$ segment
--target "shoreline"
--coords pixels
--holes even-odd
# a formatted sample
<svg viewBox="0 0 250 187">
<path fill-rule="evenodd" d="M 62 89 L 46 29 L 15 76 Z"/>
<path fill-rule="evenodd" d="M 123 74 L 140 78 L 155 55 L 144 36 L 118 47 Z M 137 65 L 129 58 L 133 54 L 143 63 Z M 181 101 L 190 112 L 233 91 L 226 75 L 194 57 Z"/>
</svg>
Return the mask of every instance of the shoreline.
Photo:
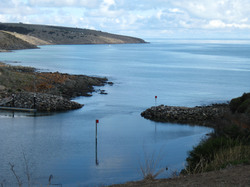
<svg viewBox="0 0 250 187">
<path fill-rule="evenodd" d="M 229 104 L 225 103 L 221 104 L 215 104 L 203 106 L 189 107 L 168 106 L 166 105 L 153 106 L 153 107 L 147 109 L 141 113 L 141 116 L 147 119 L 158 122 L 174 123 L 185 124 L 194 125 L 205 126 L 214 128 L 215 126 L 214 122 L 223 119 L 229 112 L 230 114 L 230 109 Z"/>
<path fill-rule="evenodd" d="M 109 187 L 135 187 L 140 186 L 144 187 L 155 186 L 161 187 L 168 186 L 240 186 L 246 186 L 250 185 L 249 175 L 250 177 L 250 142 L 249 138 L 250 130 L 250 93 L 245 93 L 240 97 L 234 98 L 227 104 L 214 104 L 206 106 L 186 107 L 168 106 L 162 105 L 149 108 L 142 112 L 141 116 L 147 119 L 152 120 L 157 122 L 176 123 L 203 126 L 211 127 L 214 128 L 214 132 L 210 134 L 209 138 L 200 142 L 201 143 L 192 149 L 189 153 L 189 155 L 186 160 L 187 162 L 185 167 L 179 174 L 173 173 L 172 177 L 164 179 L 155 179 L 155 173 L 148 173 L 141 181 L 130 181 L 123 184 L 119 184 L 109 185 Z"/>
<path fill-rule="evenodd" d="M 79 96 L 92 96 L 92 92 L 97 92 L 100 94 L 108 94 L 103 90 L 99 89 L 95 91 L 94 86 L 114 85 L 113 83 L 108 81 L 108 79 L 104 77 L 103 78 L 91 76 L 81 75 L 73 75 L 64 73 L 54 72 L 38 72 L 38 70 L 32 67 L 18 66 L 14 66 L 0 62 L 0 106 L 7 107 L 28 108 L 32 109 L 36 109 L 40 112 L 47 111 L 53 112 L 58 111 L 63 111 L 81 108 L 84 105 L 70 100 Z"/>
</svg>

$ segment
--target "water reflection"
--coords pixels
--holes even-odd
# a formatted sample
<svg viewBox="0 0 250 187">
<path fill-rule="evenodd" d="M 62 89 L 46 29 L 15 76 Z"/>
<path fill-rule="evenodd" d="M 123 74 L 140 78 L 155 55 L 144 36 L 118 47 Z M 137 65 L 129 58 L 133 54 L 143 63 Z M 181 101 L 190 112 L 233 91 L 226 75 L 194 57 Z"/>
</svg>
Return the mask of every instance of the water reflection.
<svg viewBox="0 0 250 187">
<path fill-rule="evenodd" d="M 81 178 L 81 185 L 97 184 L 105 179 L 107 183 L 122 182 L 129 180 L 137 180 L 142 177 L 139 171 L 139 163 L 145 155 L 141 154 L 146 150 L 151 153 L 160 150 L 165 158 L 165 154 L 168 159 L 163 159 L 162 164 L 164 167 L 175 168 L 182 168 L 184 164 L 177 161 L 185 159 L 187 149 L 191 149 L 194 141 L 198 142 L 201 134 L 205 134 L 210 130 L 205 128 L 185 126 L 185 125 L 178 126 L 171 124 L 156 123 L 142 118 L 136 113 L 123 115 L 109 116 L 101 119 L 101 125 L 98 125 L 97 141 L 95 141 L 95 128 L 94 120 L 83 115 L 86 111 L 82 109 L 65 113 L 58 113 L 55 115 L 38 115 L 34 117 L 29 113 L 15 113 L 13 118 L 11 113 L 3 113 L 3 115 L 8 116 L 1 119 L 0 129 L 2 133 L 0 140 L 4 141 L 4 145 L 0 147 L 0 152 L 5 152 L 5 156 L 1 158 L 1 163 L 7 163 L 12 160 L 22 163 L 20 156 L 23 151 L 28 153 L 27 157 L 34 161 L 36 180 L 40 181 L 42 184 L 46 184 L 50 173 L 54 176 L 53 183 L 73 184 Z M 8 164 L 2 172 L 9 173 Z M 17 169 L 23 167 L 16 165 Z M 94 175 L 97 180 L 92 180 Z M 9 135 L 4 137 L 5 132 Z M 8 179 L 12 179 L 11 174 Z M 85 174 L 80 176 L 77 174 Z"/>
<path fill-rule="evenodd" d="M 107 184 L 118 183 L 142 179 L 140 171 L 140 164 L 145 156 L 144 152 L 162 155 L 161 167 L 167 167 L 171 170 L 181 169 L 185 163 L 186 153 L 208 133 L 213 130 L 209 128 L 166 123 L 157 123 L 144 119 L 139 115 L 142 111 L 151 106 L 162 104 L 177 106 L 193 106 L 207 104 L 214 102 L 224 102 L 245 92 L 249 85 L 248 81 L 250 77 L 249 55 L 236 54 L 239 50 L 234 47 L 226 48 L 222 45 L 217 45 L 216 51 L 205 43 L 194 45 L 188 43 L 176 45 L 170 42 L 142 45 L 114 45 L 108 46 L 104 45 L 94 46 L 42 46 L 40 50 L 27 50 L 1 54 L 0 60 L 22 61 L 22 65 L 27 65 L 42 68 L 46 67 L 51 71 L 59 71 L 67 73 L 106 76 L 116 84 L 104 87 L 108 95 L 99 95 L 94 92 L 93 97 L 79 97 L 74 100 L 85 105 L 82 109 L 72 111 L 55 113 L 39 113 L 35 115 L 31 113 L 11 113 L 0 111 L 0 142 L 4 142 L 0 146 L 1 177 L 9 181 L 14 180 L 9 170 L 8 162 L 15 162 L 18 173 L 22 173 L 21 159 L 22 147 L 30 160 L 34 161 L 35 165 L 34 178 L 41 184 L 47 184 L 49 176 L 53 174 L 53 183 L 63 184 L 63 186 L 96 186 L 103 183 Z M 95 119 L 100 119 L 101 123 L 98 127 L 98 143 L 95 139 Z M 218 47 L 227 51 L 218 57 Z M 165 171 L 160 177 L 165 177 L 168 175 Z M 246 49 L 250 49 L 250 45 L 246 45 Z M 210 48 L 208 53 L 204 49 Z M 158 99 L 153 100 L 156 94 Z"/>
</svg>

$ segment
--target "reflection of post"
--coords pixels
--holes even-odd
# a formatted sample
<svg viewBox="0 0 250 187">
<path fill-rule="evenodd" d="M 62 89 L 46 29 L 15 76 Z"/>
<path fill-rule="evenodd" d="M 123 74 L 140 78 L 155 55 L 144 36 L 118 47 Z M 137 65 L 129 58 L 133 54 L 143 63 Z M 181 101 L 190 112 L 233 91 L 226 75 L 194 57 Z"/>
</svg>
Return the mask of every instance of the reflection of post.
<svg viewBox="0 0 250 187">
<path fill-rule="evenodd" d="M 157 132 L 157 125 L 155 121 L 155 136 Z"/>
<path fill-rule="evenodd" d="M 34 94 L 33 99 L 33 108 L 36 109 L 36 94 Z"/>
<path fill-rule="evenodd" d="M 155 96 L 155 113 L 154 111 L 155 115 L 155 119 L 156 118 L 156 114 L 157 100 L 157 96 Z M 157 130 L 157 126 L 155 121 L 155 136 L 156 134 Z"/>
<path fill-rule="evenodd" d="M 12 107 L 15 107 L 15 96 L 16 95 L 12 94 Z"/>
<path fill-rule="evenodd" d="M 97 125 L 99 122 L 99 120 L 96 120 L 96 125 L 95 138 L 95 152 L 96 162 L 96 166 L 100 165 L 99 164 L 97 154 Z"/>
</svg>

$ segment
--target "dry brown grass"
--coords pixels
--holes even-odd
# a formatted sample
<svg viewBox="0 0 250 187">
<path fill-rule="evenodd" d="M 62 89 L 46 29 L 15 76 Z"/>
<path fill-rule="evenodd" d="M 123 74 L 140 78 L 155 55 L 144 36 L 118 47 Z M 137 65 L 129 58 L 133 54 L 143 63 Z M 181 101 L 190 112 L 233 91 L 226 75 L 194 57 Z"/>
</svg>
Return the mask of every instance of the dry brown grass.
<svg viewBox="0 0 250 187">
<path fill-rule="evenodd" d="M 16 37 L 33 45 L 51 45 L 52 43 L 46 41 L 32 36 L 20 34 L 15 32 L 3 31 L 1 31 L 9 34 L 10 34 Z"/>
<path fill-rule="evenodd" d="M 165 171 L 165 168 L 161 167 L 160 165 L 160 161 L 162 160 L 160 155 L 159 153 L 157 157 L 155 153 L 153 153 L 150 155 L 149 155 L 144 152 L 144 162 L 142 163 L 140 163 L 140 169 L 144 180 L 155 180 L 157 176 L 158 176 Z"/>
<path fill-rule="evenodd" d="M 236 146 L 219 150 L 219 151 L 214 154 L 214 159 L 211 161 L 209 161 L 203 157 L 201 157 L 195 168 L 190 169 L 192 168 L 186 167 L 185 169 L 185 173 L 188 174 L 194 174 L 217 170 L 225 168 L 232 165 L 242 164 L 246 163 L 249 164 L 250 158 L 250 146 L 242 145 L 238 145 L 240 146 Z"/>
</svg>

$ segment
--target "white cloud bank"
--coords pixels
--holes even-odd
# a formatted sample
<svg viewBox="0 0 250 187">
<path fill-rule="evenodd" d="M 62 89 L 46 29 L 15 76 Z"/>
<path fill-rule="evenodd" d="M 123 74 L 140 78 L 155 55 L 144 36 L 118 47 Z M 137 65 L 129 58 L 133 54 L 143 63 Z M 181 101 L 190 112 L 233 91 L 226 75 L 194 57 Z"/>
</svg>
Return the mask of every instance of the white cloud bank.
<svg viewBox="0 0 250 187">
<path fill-rule="evenodd" d="M 223 21 L 219 20 L 210 20 L 208 24 L 204 26 L 204 28 L 213 29 L 223 29 L 227 28 L 228 29 L 232 28 L 241 29 L 250 29 L 250 24 L 234 23 L 224 23 Z"/>
<path fill-rule="evenodd" d="M 0 0 L 0 22 L 18 22 L 42 24 L 59 25 L 86 28 L 90 28 L 114 33 L 132 35 L 140 37 L 206 37 L 234 37 L 250 38 L 250 0 L 159 0 L 69 0 Z"/>
</svg>

